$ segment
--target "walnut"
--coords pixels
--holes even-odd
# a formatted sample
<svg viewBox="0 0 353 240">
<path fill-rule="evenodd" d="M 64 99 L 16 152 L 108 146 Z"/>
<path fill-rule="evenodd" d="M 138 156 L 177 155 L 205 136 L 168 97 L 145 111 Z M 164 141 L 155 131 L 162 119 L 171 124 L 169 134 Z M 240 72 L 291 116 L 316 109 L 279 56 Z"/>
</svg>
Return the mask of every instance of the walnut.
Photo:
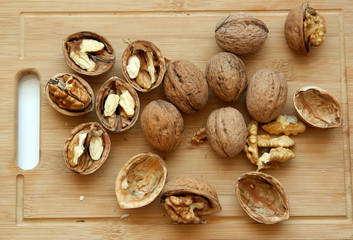
<svg viewBox="0 0 353 240">
<path fill-rule="evenodd" d="M 97 95 L 96 106 L 96 112 L 99 119 L 103 125 L 105 127 L 109 130 L 116 133 L 125 131 L 131 128 L 136 122 L 138 118 L 140 109 L 140 102 L 138 96 L 136 92 L 128 83 L 121 79 L 117 77 L 112 77 L 104 83 L 101 87 Z"/>
<path fill-rule="evenodd" d="M 104 163 L 108 156 L 110 151 L 111 144 L 109 136 L 106 132 L 101 125 L 95 122 L 90 122 L 76 126 L 71 132 L 65 143 L 64 150 L 64 157 L 65 163 L 68 168 L 74 172 L 84 175 L 90 174 L 94 172 Z"/>
<path fill-rule="evenodd" d="M 218 45 L 220 47 L 226 51 L 229 51 L 235 54 L 245 54 L 252 53 L 258 50 L 264 43 L 267 38 L 269 30 L 263 21 L 253 16 L 247 14 L 241 13 L 232 13 L 219 20 L 216 26 L 215 31 L 215 38 Z"/>
<path fill-rule="evenodd" d="M 284 106 L 286 101 L 288 88 L 287 83 L 282 73 L 279 72 L 272 69 L 266 68 L 267 69 L 262 69 L 255 73 L 255 74 L 251 79 L 249 83 L 246 95 L 246 105 L 249 113 L 256 121 L 264 123 L 269 122 L 277 117 L 281 112 Z"/>
<path fill-rule="evenodd" d="M 156 100 L 149 103 L 144 109 L 141 115 L 141 127 L 144 135 L 147 140 L 153 147 L 159 151 L 166 152 L 170 152 L 176 149 L 181 143 L 184 131 L 184 121 L 182 116 L 176 107 L 172 104 L 168 102 L 161 100 Z"/>
<path fill-rule="evenodd" d="M 293 147 L 296 143 L 289 137 L 284 135 L 279 137 L 272 137 L 268 135 L 258 135 L 258 123 L 253 120 L 248 124 L 248 130 L 249 134 L 248 138 L 244 147 L 244 151 L 247 157 L 251 163 L 257 165 L 257 171 L 260 171 L 261 169 L 272 168 L 277 169 L 279 168 L 278 163 L 283 163 L 287 161 L 295 158 L 295 154 L 287 147 Z M 261 157 L 259 157 L 259 148 L 263 149 Z"/>
<path fill-rule="evenodd" d="M 270 175 L 259 172 L 249 172 L 242 175 L 236 180 L 235 191 L 239 202 L 244 211 L 253 219 L 258 222 L 266 224 L 273 224 L 289 219 L 289 202 L 283 186 L 279 181 Z"/>
<path fill-rule="evenodd" d="M 66 37 L 63 44 L 63 51 L 65 59 L 68 65 L 75 71 L 81 74 L 91 76 L 96 76 L 108 72 L 113 66 L 115 62 L 115 54 L 113 49 L 109 42 L 104 37 L 92 32 L 77 32 Z"/>
<path fill-rule="evenodd" d="M 172 220 L 178 223 L 200 223 L 202 216 L 214 214 L 220 212 L 222 209 L 218 199 L 217 193 L 215 189 L 209 184 L 193 178 L 189 177 L 178 177 L 166 183 L 166 184 L 161 194 L 161 203 L 165 208 L 170 216 Z"/>
<path fill-rule="evenodd" d="M 286 19 L 284 28 L 284 32 L 288 46 L 293 50 L 298 53 L 305 55 L 307 55 L 312 47 L 313 46 L 317 47 L 322 45 L 325 40 L 326 26 L 326 22 L 325 18 L 318 13 L 319 12 L 309 6 L 309 3 L 303 3 L 291 10 Z"/>
<path fill-rule="evenodd" d="M 293 147 L 295 144 L 294 140 L 293 140 L 289 137 L 284 135 L 279 137 L 272 137 L 269 135 L 258 135 L 257 139 L 258 147 L 266 148 L 279 147 L 284 147 L 288 148 L 289 147 Z"/>
<path fill-rule="evenodd" d="M 325 90 L 319 87 L 308 86 L 300 89 L 294 94 L 293 99 L 294 105 L 297 113 L 301 120 L 307 124 L 313 127 L 322 128 L 333 128 L 341 126 L 342 112 L 340 104 L 336 98 L 331 94 Z"/>
<path fill-rule="evenodd" d="M 303 133 L 306 129 L 306 128 L 305 124 L 298 120 L 295 116 L 279 115 L 276 119 L 275 121 L 266 124 L 261 126 L 265 131 L 271 134 L 282 134 L 282 133 L 286 135 L 296 135 L 299 133 Z"/>
<path fill-rule="evenodd" d="M 116 180 L 115 190 L 119 206 L 124 209 L 129 209 L 142 207 L 149 204 L 158 197 L 165 183 L 167 175 L 167 169 L 165 163 L 157 154 L 151 153 L 141 153 L 133 157 L 124 164 L 119 173 Z"/>
<path fill-rule="evenodd" d="M 207 138 L 206 133 L 206 128 L 202 128 L 198 130 L 194 135 L 191 140 L 192 143 L 198 144 L 203 143 L 205 142 Z"/>
<path fill-rule="evenodd" d="M 220 109 L 214 110 L 209 116 L 206 125 L 206 133 L 208 141 L 215 152 L 219 155 L 223 157 L 232 157 L 236 155 L 242 151 L 244 146 L 246 142 L 247 134 L 246 124 L 242 115 L 239 111 L 231 107 L 226 107 Z"/>
<path fill-rule="evenodd" d="M 165 59 L 162 55 L 158 47 L 152 43 L 148 41 L 139 40 L 129 43 L 122 56 L 122 69 L 124 76 L 127 80 L 137 91 L 144 92 L 148 92 L 158 87 L 161 83 L 163 79 L 166 69 L 166 63 Z"/>
<path fill-rule="evenodd" d="M 163 85 L 164 93 L 168 100 L 174 104 L 179 110 L 185 113 L 193 113 L 198 111 L 202 109 L 206 106 L 208 100 L 209 94 L 208 85 L 206 80 L 203 74 L 199 68 L 191 62 L 182 60 L 178 61 L 171 62 L 168 66 L 165 76 Z"/>
<path fill-rule="evenodd" d="M 54 109 L 63 114 L 70 116 L 77 116 L 85 114 L 89 112 L 93 111 L 94 105 L 94 95 L 92 89 L 88 83 L 80 77 L 76 75 L 67 73 L 60 73 L 55 75 L 47 82 L 45 90 L 47 98 Z"/>
<path fill-rule="evenodd" d="M 225 101 L 230 102 L 236 102 L 243 94 L 247 86 L 247 78 L 246 69 L 244 64 L 240 58 L 233 54 L 228 52 L 221 52 L 211 58 L 208 63 L 206 67 L 205 74 L 208 84 L 215 95 L 219 98 Z"/>
</svg>

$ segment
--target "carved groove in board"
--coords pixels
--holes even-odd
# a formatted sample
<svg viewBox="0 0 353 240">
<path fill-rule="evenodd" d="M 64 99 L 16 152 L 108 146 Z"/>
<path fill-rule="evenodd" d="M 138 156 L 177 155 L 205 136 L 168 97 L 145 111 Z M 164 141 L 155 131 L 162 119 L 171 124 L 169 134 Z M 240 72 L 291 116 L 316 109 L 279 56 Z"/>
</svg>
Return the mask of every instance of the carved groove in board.
<svg viewBox="0 0 353 240">
<path fill-rule="evenodd" d="M 16 222 L 17 224 L 22 222 L 24 218 L 24 176 L 20 174 L 21 175 L 17 175 L 16 180 Z"/>
<path fill-rule="evenodd" d="M 33 69 L 27 69 L 19 72 L 16 76 L 18 86 L 17 93 L 17 158 L 16 165 L 24 170 L 29 170 L 34 168 L 38 165 L 39 161 L 40 137 L 40 81 L 37 72 Z"/>
</svg>

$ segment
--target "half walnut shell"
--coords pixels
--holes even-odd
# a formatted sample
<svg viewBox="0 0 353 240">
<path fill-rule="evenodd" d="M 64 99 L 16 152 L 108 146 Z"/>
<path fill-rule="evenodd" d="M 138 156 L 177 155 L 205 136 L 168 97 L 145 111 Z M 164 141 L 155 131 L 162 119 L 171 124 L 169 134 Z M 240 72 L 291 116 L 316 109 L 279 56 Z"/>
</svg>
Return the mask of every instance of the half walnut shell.
<svg viewBox="0 0 353 240">
<path fill-rule="evenodd" d="M 109 71 L 113 66 L 116 60 L 115 53 L 111 45 L 106 38 L 102 36 L 92 32 L 86 31 L 82 31 L 70 35 L 65 38 L 63 44 L 63 51 L 64 57 L 68 65 L 75 71 L 81 74 L 91 76 L 95 76 L 100 75 Z"/>
<path fill-rule="evenodd" d="M 124 164 L 117 177 L 115 187 L 116 197 L 121 208 L 126 209 L 138 208 L 150 204 L 160 193 L 165 183 L 167 175 L 167 169 L 164 161 L 157 155 L 153 153 L 142 153 L 133 157 Z"/>
<path fill-rule="evenodd" d="M 220 212 L 222 209 L 215 189 L 207 183 L 190 177 L 178 177 L 166 183 L 166 184 L 161 194 L 161 203 L 165 208 L 173 221 L 180 223 L 200 223 L 202 216 L 214 214 Z"/>
<path fill-rule="evenodd" d="M 148 92 L 158 87 L 161 83 L 163 79 L 166 69 L 166 62 L 164 57 L 163 57 L 159 48 L 151 42 L 142 40 L 136 40 L 128 45 L 124 52 L 122 56 L 122 67 L 123 75 L 127 80 L 137 91 L 142 92 Z"/>
<path fill-rule="evenodd" d="M 286 19 L 284 28 L 284 32 L 288 46 L 293 50 L 298 53 L 305 55 L 307 55 L 312 47 L 313 46 L 320 46 L 324 43 L 325 39 L 326 28 L 326 22 L 325 18 L 318 13 L 319 12 L 309 6 L 309 3 L 303 3 L 291 10 Z"/>
<path fill-rule="evenodd" d="M 94 122 L 87 122 L 89 123 L 84 123 L 77 126 L 71 131 L 65 143 L 63 152 L 64 156 L 64 160 L 67 167 L 74 172 L 84 175 L 90 174 L 94 172 L 101 167 L 106 160 L 109 154 L 111 146 L 111 142 L 109 136 L 102 126 L 98 123 Z"/>
<path fill-rule="evenodd" d="M 320 128 L 333 128 L 341 126 L 342 114 L 341 107 L 337 99 L 331 94 L 325 90 L 319 87 L 311 86 L 307 86 L 300 89 L 294 94 L 293 99 L 294 104 L 296 111 L 301 120 L 310 126 Z"/>
<path fill-rule="evenodd" d="M 241 206 L 246 213 L 257 222 L 268 224 L 274 224 L 289 219 L 289 202 L 282 184 L 276 179 L 270 175 L 260 172 L 249 172 L 240 176 L 236 182 L 235 191 Z"/>
<path fill-rule="evenodd" d="M 112 77 L 104 83 L 100 89 L 97 95 L 96 104 L 96 111 L 98 118 L 105 128 L 113 132 L 123 132 L 131 128 L 136 122 L 138 118 L 140 110 L 140 103 L 138 95 L 134 89 L 125 81 L 117 77 Z"/>
<path fill-rule="evenodd" d="M 78 76 L 73 74 L 67 73 L 60 73 L 53 76 L 47 83 L 45 89 L 45 93 L 48 100 L 51 106 L 57 111 L 65 115 L 70 116 L 79 116 L 87 113 L 93 111 L 94 107 L 94 94 L 91 87 L 85 80 Z"/>
</svg>

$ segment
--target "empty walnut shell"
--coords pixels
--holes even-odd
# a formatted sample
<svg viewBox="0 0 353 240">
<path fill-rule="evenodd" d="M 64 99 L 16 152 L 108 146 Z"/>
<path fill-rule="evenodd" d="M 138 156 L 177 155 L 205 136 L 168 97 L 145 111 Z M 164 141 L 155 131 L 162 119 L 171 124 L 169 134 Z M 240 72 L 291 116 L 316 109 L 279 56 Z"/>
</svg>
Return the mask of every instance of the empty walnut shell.
<svg viewBox="0 0 353 240">
<path fill-rule="evenodd" d="M 79 116 L 93 111 L 94 107 L 94 94 L 91 87 L 85 80 L 78 76 L 73 74 L 67 73 L 60 73 L 53 76 L 47 83 L 45 89 L 45 93 L 48 100 L 51 106 L 57 111 L 65 115 L 72 116 Z"/>
<path fill-rule="evenodd" d="M 190 177 L 178 177 L 166 183 L 162 191 L 160 200 L 162 205 L 164 206 L 173 221 L 180 223 L 200 223 L 202 215 L 203 216 L 214 214 L 220 212 L 222 209 L 215 189 L 207 183 Z"/>
<path fill-rule="evenodd" d="M 206 67 L 205 74 L 209 86 L 214 94 L 219 98 L 225 101 L 230 102 L 236 102 L 243 94 L 247 86 L 247 78 L 246 69 L 244 64 L 240 58 L 233 54 L 228 52 L 220 52 L 212 57 L 209 61 Z"/>
<path fill-rule="evenodd" d="M 286 39 L 288 45 L 291 49 L 300 54 L 307 55 L 312 47 L 313 46 L 319 46 L 323 44 L 325 39 L 326 27 L 326 22 L 325 18 L 318 13 L 315 9 L 309 7 L 309 3 L 302 3 L 295 8 L 291 10 L 286 19 L 284 28 L 284 32 Z"/>
<path fill-rule="evenodd" d="M 267 27 L 264 22 L 257 18 L 253 16 L 247 14 L 241 13 L 232 13 L 219 20 L 216 26 L 215 31 L 215 40 L 219 47 L 227 51 L 229 51 L 235 54 L 246 54 L 254 52 L 258 50 L 264 43 L 267 37 L 269 31 Z"/>
<path fill-rule="evenodd" d="M 283 186 L 279 181 L 270 175 L 260 172 L 249 172 L 240 176 L 236 182 L 235 191 L 239 202 L 244 211 L 253 219 L 258 222 L 266 224 L 274 224 L 289 218 L 289 202 Z"/>
<path fill-rule="evenodd" d="M 125 81 L 117 77 L 113 76 L 104 83 L 101 87 L 97 95 L 96 104 L 96 111 L 98 118 L 105 128 L 111 131 L 116 133 L 125 131 L 131 128 L 136 122 L 138 118 L 140 110 L 140 103 L 138 95 L 134 89 Z M 113 109 L 112 109 L 114 113 L 110 116 L 105 114 L 105 112 L 107 105 L 107 101 L 108 97 L 112 94 L 120 96 L 120 100 L 124 91 L 128 91 L 130 98 L 129 97 L 130 102 L 125 101 L 125 105 L 119 104 Z M 131 108 L 129 112 L 124 108 L 122 106 Z"/>
<path fill-rule="evenodd" d="M 86 175 L 90 174 L 94 172 L 101 167 L 108 157 L 110 150 L 111 146 L 111 142 L 109 136 L 102 126 L 98 123 L 94 122 L 87 122 L 89 123 L 84 123 L 77 126 L 71 131 L 65 143 L 63 153 L 66 166 L 71 170 L 82 175 Z"/>
<path fill-rule="evenodd" d="M 176 149 L 180 144 L 182 140 L 184 129 L 184 121 L 182 116 L 176 107 L 172 104 L 163 100 L 156 100 L 149 103 L 144 109 L 141 115 L 141 127 L 144 135 L 148 142 L 155 148 L 159 151 L 166 152 L 170 152 Z"/>
<path fill-rule="evenodd" d="M 341 107 L 337 99 L 331 94 L 325 90 L 319 87 L 311 86 L 306 86 L 297 91 L 293 96 L 293 100 L 296 111 L 298 115 L 304 122 L 310 126 L 320 128 L 332 128 L 339 127 L 341 124 L 342 114 Z"/>
<path fill-rule="evenodd" d="M 215 110 L 209 115 L 206 125 L 206 134 L 208 141 L 215 152 L 219 155 L 223 157 L 232 157 L 240 153 L 245 145 L 247 136 L 247 129 L 244 118 L 240 112 L 234 108 L 230 107 L 227 107 Z"/>
<path fill-rule="evenodd" d="M 92 32 L 86 31 L 82 31 L 70 35 L 65 38 L 63 44 L 63 51 L 64 57 L 68 65 L 75 71 L 81 74 L 89 76 L 96 76 L 108 72 L 112 68 L 114 64 L 116 59 L 114 51 L 107 39 L 102 36 Z M 98 47 L 96 42 L 94 43 L 90 42 L 90 45 L 84 46 L 82 47 L 83 40 L 94 40 L 100 43 Z M 101 45 L 104 48 L 100 48 Z"/>
<path fill-rule="evenodd" d="M 157 154 L 151 153 L 142 153 L 133 157 L 124 164 L 119 173 L 116 180 L 115 191 L 118 202 L 121 208 L 126 209 L 139 208 L 149 204 L 158 197 L 165 183 L 167 175 L 167 169 L 165 163 Z"/>
<path fill-rule="evenodd" d="M 166 62 L 159 48 L 151 42 L 142 40 L 136 40 L 128 45 L 124 52 L 122 56 L 122 68 L 123 74 L 126 79 L 137 91 L 142 92 L 148 92 L 158 87 L 162 82 L 166 69 Z M 139 74 L 136 78 L 131 78 L 129 74 L 128 68 L 130 57 L 135 55 L 139 57 L 140 66 L 137 70 Z M 149 61 L 148 57 L 147 52 L 151 52 L 153 54 L 151 58 L 149 58 L 153 61 Z M 151 78 L 151 74 L 155 75 L 154 81 L 152 82 Z M 150 63 L 151 65 L 150 69 L 147 64 Z M 153 72 L 155 73 L 151 73 L 151 68 Z"/>
<path fill-rule="evenodd" d="M 256 121 L 264 123 L 269 122 L 279 116 L 285 104 L 288 90 L 288 86 L 283 74 L 279 72 L 272 69 L 266 68 L 267 69 L 262 69 L 255 73 L 249 82 L 246 94 L 246 105 L 249 113 Z"/>
<path fill-rule="evenodd" d="M 206 106 L 208 100 L 209 94 L 208 85 L 206 80 L 203 74 L 199 68 L 191 62 L 184 60 L 177 61 L 171 62 L 168 66 L 165 76 L 163 85 L 164 93 L 168 100 L 174 104 L 179 110 L 185 113 L 193 113 L 198 111 L 202 109 Z"/>
</svg>

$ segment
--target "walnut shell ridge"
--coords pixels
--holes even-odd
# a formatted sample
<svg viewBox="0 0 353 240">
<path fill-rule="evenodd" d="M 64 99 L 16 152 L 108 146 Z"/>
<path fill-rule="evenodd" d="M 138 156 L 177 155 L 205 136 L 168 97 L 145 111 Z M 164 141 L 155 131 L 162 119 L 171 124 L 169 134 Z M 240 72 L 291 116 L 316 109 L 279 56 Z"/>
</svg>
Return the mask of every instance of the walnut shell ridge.
<svg viewBox="0 0 353 240">
<path fill-rule="evenodd" d="M 203 74 L 199 68 L 191 62 L 184 60 L 180 60 L 169 63 L 164 79 L 163 83 L 164 93 L 167 99 L 171 102 L 181 111 L 185 113 L 193 113 L 198 111 L 202 109 L 206 106 L 208 100 L 209 94 L 208 85 L 206 80 Z"/>
<path fill-rule="evenodd" d="M 231 102 L 236 102 L 243 94 L 247 86 L 247 78 L 246 69 L 244 64 L 241 59 L 234 54 L 227 52 L 221 52 L 211 57 L 206 67 L 205 74 L 208 84 L 213 93 L 219 98 L 224 101 Z"/>
<path fill-rule="evenodd" d="M 146 139 L 153 147 L 159 151 L 166 152 L 170 152 L 176 149 L 181 143 L 184 131 L 184 121 L 182 116 L 176 107 L 172 104 L 166 101 L 162 100 L 156 100 L 149 103 L 144 109 L 141 115 L 141 127 L 144 135 Z"/>
<path fill-rule="evenodd" d="M 264 123 L 268 122 L 276 118 L 281 112 L 285 104 L 287 96 L 288 86 L 283 74 L 279 72 L 269 68 L 265 68 L 258 71 L 254 75 L 249 82 L 248 87 L 246 94 L 246 105 L 249 113 L 256 121 Z"/>
<path fill-rule="evenodd" d="M 264 43 L 267 38 L 269 30 L 263 21 L 253 16 L 247 14 L 241 13 L 232 13 L 219 20 L 216 26 L 215 31 L 215 40 L 219 47 L 227 51 L 237 54 L 246 54 L 254 52 L 260 49 L 260 48 Z"/>
<path fill-rule="evenodd" d="M 209 116 L 206 125 L 206 133 L 208 141 L 214 151 L 219 155 L 223 157 L 232 157 L 240 153 L 245 145 L 248 132 L 246 126 L 245 121 L 242 115 L 237 109 L 230 107 L 225 107 L 213 111 Z"/>
</svg>

